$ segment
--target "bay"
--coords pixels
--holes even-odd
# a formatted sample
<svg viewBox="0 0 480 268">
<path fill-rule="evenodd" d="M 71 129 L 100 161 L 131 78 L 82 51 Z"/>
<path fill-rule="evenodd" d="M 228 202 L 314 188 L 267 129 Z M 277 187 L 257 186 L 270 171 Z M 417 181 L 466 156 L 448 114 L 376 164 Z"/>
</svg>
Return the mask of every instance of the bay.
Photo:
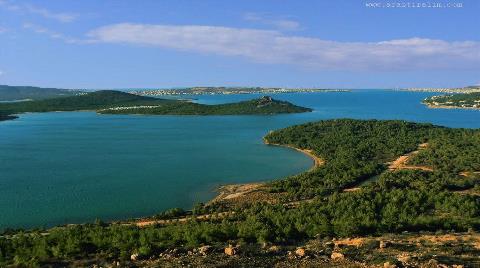
<svg viewBox="0 0 480 268">
<path fill-rule="evenodd" d="M 190 208 L 197 202 L 204 202 L 214 197 L 216 188 L 223 184 L 273 180 L 302 172 L 311 167 L 312 161 L 307 156 L 290 149 L 263 145 L 262 138 L 269 131 L 297 124 L 325 119 L 340 118 L 375 119 L 398 119 L 419 122 L 425 122 L 452 127 L 480 128 L 480 111 L 453 109 L 430 109 L 419 103 L 422 99 L 437 93 L 387 91 L 383 90 L 354 90 L 347 92 L 275 94 L 274 98 L 289 101 L 297 105 L 313 108 L 312 113 L 264 116 L 149 116 L 127 115 L 98 115 L 92 112 L 32 113 L 20 115 L 20 119 L 0 122 L 0 229 L 15 228 L 47 227 L 60 224 L 90 222 L 96 219 L 111 220 L 151 215 L 172 207 Z M 245 95 L 218 95 L 192 96 L 198 103 L 215 104 L 257 98 L 259 94 Z"/>
</svg>

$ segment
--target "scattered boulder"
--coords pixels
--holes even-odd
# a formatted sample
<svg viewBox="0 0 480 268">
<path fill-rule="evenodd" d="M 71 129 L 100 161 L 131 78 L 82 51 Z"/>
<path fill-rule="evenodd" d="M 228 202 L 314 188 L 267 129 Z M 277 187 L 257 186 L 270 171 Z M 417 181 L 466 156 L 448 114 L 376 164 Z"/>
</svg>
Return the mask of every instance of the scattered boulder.
<svg viewBox="0 0 480 268">
<path fill-rule="evenodd" d="M 131 255 L 130 258 L 132 261 L 137 261 L 139 258 L 139 254 L 137 253 L 135 253 Z"/>
<path fill-rule="evenodd" d="M 407 263 L 409 263 L 411 260 L 411 256 L 410 256 L 406 254 L 402 254 L 402 255 L 397 256 L 397 260 L 404 264 Z"/>
<path fill-rule="evenodd" d="M 395 264 L 393 264 L 389 262 L 385 262 L 383 266 L 385 268 L 397 268 L 397 265 Z"/>
<path fill-rule="evenodd" d="M 380 249 L 383 249 L 388 247 L 389 245 L 390 247 L 390 242 L 386 241 L 380 241 L 379 246 Z"/>
<path fill-rule="evenodd" d="M 327 248 L 331 248 L 332 250 L 335 246 L 334 242 L 328 241 L 330 242 L 327 242 L 323 245 Z"/>
<path fill-rule="evenodd" d="M 335 261 L 339 260 L 343 260 L 345 257 L 343 256 L 345 255 L 339 252 L 333 252 L 331 255 L 331 259 Z"/>
<path fill-rule="evenodd" d="M 277 253 L 281 251 L 281 248 L 280 247 L 276 245 L 273 245 L 267 249 L 267 252 L 273 253 Z"/>
<path fill-rule="evenodd" d="M 434 259 L 430 259 L 426 265 L 423 267 L 434 268 L 438 268 L 439 266 L 439 265 L 438 261 Z"/>
<path fill-rule="evenodd" d="M 224 249 L 224 253 L 229 256 L 233 256 L 238 254 L 238 248 L 236 247 L 232 247 L 234 246 L 230 245 Z"/>
<path fill-rule="evenodd" d="M 198 252 L 203 255 L 206 255 L 212 251 L 212 247 L 208 245 L 204 246 L 203 246 L 199 248 L 198 247 Z"/>
<path fill-rule="evenodd" d="M 295 252 L 296 255 L 300 257 L 302 257 L 306 256 L 306 250 L 304 248 L 300 247 L 301 248 L 297 248 Z"/>
</svg>

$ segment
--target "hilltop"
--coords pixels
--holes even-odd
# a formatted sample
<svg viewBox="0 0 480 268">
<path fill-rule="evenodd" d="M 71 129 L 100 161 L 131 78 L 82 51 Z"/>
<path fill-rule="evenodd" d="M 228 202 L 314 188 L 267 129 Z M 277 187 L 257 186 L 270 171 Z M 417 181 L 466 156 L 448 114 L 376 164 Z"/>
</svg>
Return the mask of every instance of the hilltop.
<svg viewBox="0 0 480 268">
<path fill-rule="evenodd" d="M 77 90 L 64 89 L 54 88 L 45 88 L 29 86 L 16 86 L 0 85 L 0 101 L 30 100 L 37 100 L 58 97 L 73 96 L 82 93 L 81 91 Z"/>
</svg>

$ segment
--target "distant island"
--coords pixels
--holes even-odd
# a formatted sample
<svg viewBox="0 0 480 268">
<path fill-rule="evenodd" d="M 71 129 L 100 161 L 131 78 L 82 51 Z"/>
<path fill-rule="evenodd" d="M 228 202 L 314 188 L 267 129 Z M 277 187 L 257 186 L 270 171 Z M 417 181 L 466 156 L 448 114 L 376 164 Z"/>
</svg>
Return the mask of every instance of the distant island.
<svg viewBox="0 0 480 268">
<path fill-rule="evenodd" d="M 141 96 L 119 91 L 104 90 L 74 96 L 33 101 L 6 103 L 0 103 L 0 110 L 4 118 L 9 119 L 13 119 L 11 115 L 20 113 L 33 112 L 70 111 L 92 110 L 104 114 L 140 114 L 163 115 L 257 115 L 310 112 L 311 109 L 294 105 L 288 102 L 275 100 L 267 96 L 257 99 L 235 103 L 212 105 L 199 104 L 181 100 L 170 100 Z"/>
<path fill-rule="evenodd" d="M 173 208 L 148 218 L 107 223 L 100 222 L 26 231 L 6 230 L 0 236 L 0 267 L 91 267 L 92 263 L 104 267 L 325 267 L 446 267 L 475 267 L 478 263 L 480 236 L 480 161 L 478 154 L 480 148 L 479 129 L 455 129 L 425 124 L 396 121 L 339 119 L 303 124 L 271 132 L 263 138 L 268 144 L 291 147 L 303 150 L 320 159 L 312 170 L 272 182 L 224 186 L 220 196 L 207 204 L 198 204 L 190 211 Z"/>
<path fill-rule="evenodd" d="M 431 108 L 452 108 L 475 109 L 480 109 L 480 92 L 475 92 L 473 93 L 456 94 L 448 95 L 444 95 L 434 96 L 427 98 L 422 102 Z"/>
<path fill-rule="evenodd" d="M 170 89 L 162 89 L 140 90 L 136 90 L 130 91 L 130 93 L 145 96 L 152 96 L 175 95 L 196 95 L 239 94 L 268 94 L 291 93 L 304 93 L 327 92 L 347 92 L 351 90 L 343 89 L 331 89 L 309 88 L 298 88 L 262 87 L 190 87 L 192 88 Z"/>
<path fill-rule="evenodd" d="M 0 85 L 0 101 L 10 101 L 33 100 L 39 100 L 43 99 L 59 97 L 73 96 L 84 93 L 80 90 L 76 90 L 53 88 L 46 88 L 27 86 L 16 86 Z"/>
</svg>

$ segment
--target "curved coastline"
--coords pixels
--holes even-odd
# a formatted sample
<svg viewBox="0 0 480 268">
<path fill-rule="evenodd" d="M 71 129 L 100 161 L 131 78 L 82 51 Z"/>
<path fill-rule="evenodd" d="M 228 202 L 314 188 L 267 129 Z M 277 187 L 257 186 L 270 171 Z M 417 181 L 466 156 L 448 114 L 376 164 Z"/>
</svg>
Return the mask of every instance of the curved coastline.
<svg viewBox="0 0 480 268">
<path fill-rule="evenodd" d="M 292 145 L 286 145 L 271 143 L 267 140 L 264 137 L 263 140 L 264 144 L 272 146 L 278 146 L 292 149 L 300 152 L 310 157 L 313 161 L 314 162 L 312 167 L 307 171 L 309 171 L 313 170 L 323 165 L 325 161 L 321 158 L 314 154 L 313 150 L 297 148 Z"/>
<path fill-rule="evenodd" d="M 260 189 L 266 185 L 266 182 L 250 182 L 252 183 L 230 184 L 222 185 L 217 188 L 217 195 L 213 198 L 206 202 L 206 204 L 211 204 L 216 202 L 234 199 L 251 193 Z M 325 160 L 315 154 L 313 150 L 297 148 L 292 145 L 287 145 L 271 143 L 263 137 L 264 144 L 270 146 L 278 146 L 288 148 L 302 153 L 306 155 L 312 159 L 313 163 L 312 167 L 304 172 L 308 172 L 312 171 L 321 166 L 325 164 Z M 168 222 L 164 220 L 157 220 L 152 218 L 152 216 L 143 217 L 137 218 L 132 221 L 116 221 L 116 223 L 127 224 L 133 224 L 139 227 L 145 227 L 156 224 L 164 224 Z M 186 216 L 185 218 L 179 218 L 177 222 L 182 222 L 186 220 Z M 200 218 L 196 218 L 200 220 L 203 219 L 202 216 Z"/>
<path fill-rule="evenodd" d="M 247 194 L 260 188 L 265 186 L 266 182 L 251 182 L 253 183 L 231 184 L 223 185 L 218 188 L 218 195 L 207 203 L 212 203 L 221 200 L 225 200 L 234 198 L 243 195 Z M 270 146 L 278 146 L 288 148 L 302 153 L 306 155 L 312 159 L 313 163 L 312 167 L 308 170 L 303 172 L 308 172 L 312 171 L 321 166 L 325 163 L 325 160 L 316 155 L 312 150 L 306 149 L 297 148 L 292 145 L 287 145 L 271 143 L 263 137 L 264 144 Z"/>
</svg>

